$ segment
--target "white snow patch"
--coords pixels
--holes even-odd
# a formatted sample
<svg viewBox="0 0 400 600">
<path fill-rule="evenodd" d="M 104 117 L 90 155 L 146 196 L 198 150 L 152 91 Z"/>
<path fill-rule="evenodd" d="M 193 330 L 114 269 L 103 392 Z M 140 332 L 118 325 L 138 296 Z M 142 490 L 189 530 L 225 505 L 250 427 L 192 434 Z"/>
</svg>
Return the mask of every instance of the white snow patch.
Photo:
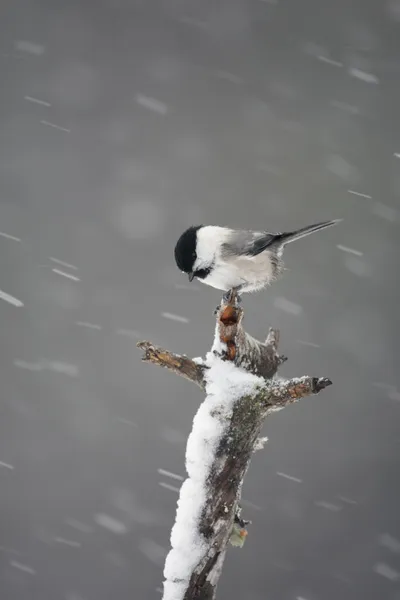
<svg viewBox="0 0 400 600">
<path fill-rule="evenodd" d="M 23 40 L 17 40 L 14 45 L 16 50 L 39 56 L 45 52 L 45 48 L 43 45 Z"/>
<path fill-rule="evenodd" d="M 349 68 L 349 75 L 358 79 L 366 83 L 378 85 L 376 84 L 379 84 L 379 79 L 374 75 L 357 68 Z"/>
<path fill-rule="evenodd" d="M 95 522 L 102 527 L 116 534 L 126 534 L 128 530 L 126 526 L 120 521 L 106 514 L 102 513 L 97 513 L 94 517 Z"/>
<path fill-rule="evenodd" d="M 12 560 L 9 565 L 21 571 L 31 575 L 35 575 L 36 573 L 35 569 L 29 566 L 24 564 L 17 561 Z"/>
<path fill-rule="evenodd" d="M 167 312 L 164 312 L 160 314 L 163 317 L 170 320 L 182 323 L 189 323 L 189 319 L 185 317 L 171 313 Z"/>
<path fill-rule="evenodd" d="M 174 473 L 161 468 L 157 469 L 157 470 L 159 474 L 166 476 L 179 481 L 183 481 L 184 479 L 185 478 L 178 474 L 176 474 Z"/>
<path fill-rule="evenodd" d="M 168 111 L 168 108 L 166 104 L 154 98 L 141 94 L 136 94 L 136 100 L 137 104 L 153 112 L 157 113 L 161 115 L 166 115 Z"/>
<path fill-rule="evenodd" d="M 22 307 L 24 306 L 23 302 L 19 300 L 13 296 L 1 290 L 0 291 L 0 299 L 1 299 L 16 307 Z"/>
<path fill-rule="evenodd" d="M 378 563 L 374 565 L 373 570 L 376 573 L 382 576 L 391 581 L 398 581 L 400 576 L 400 574 L 391 567 L 388 565 L 384 563 Z"/>
<path fill-rule="evenodd" d="M 372 199 L 372 196 L 369 195 L 364 193 L 358 192 L 354 190 L 349 189 L 348 192 L 350 194 L 360 197 L 368 199 Z"/>
<path fill-rule="evenodd" d="M 16 359 L 13 363 L 15 367 L 23 368 L 32 371 L 41 371 L 48 370 L 60 373 L 66 374 L 72 377 L 77 377 L 79 374 L 79 368 L 75 365 L 68 363 L 57 361 L 51 361 L 46 359 L 42 359 L 37 362 L 28 362 L 20 359 Z"/>
<path fill-rule="evenodd" d="M 344 157 L 338 154 L 334 153 L 328 156 L 326 161 L 326 165 L 327 169 L 337 177 L 348 183 L 353 182 L 357 179 L 357 173 L 355 167 L 348 162 Z"/>
<path fill-rule="evenodd" d="M 70 269 L 76 270 L 79 269 L 75 266 L 71 264 L 53 257 L 49 257 L 49 261 L 50 260 L 55 263 Z"/>
<path fill-rule="evenodd" d="M 227 351 L 227 345 L 223 342 L 220 340 L 218 323 L 217 321 L 215 328 L 214 343 L 213 341 L 212 353 L 213 353 L 220 356 L 224 355 Z M 209 354 L 208 356 L 207 354 L 206 361 L 207 362 Z"/>
<path fill-rule="evenodd" d="M 159 482 L 159 485 L 164 488 L 173 492 L 178 493 L 180 492 L 180 488 L 177 487 L 165 482 Z"/>
<path fill-rule="evenodd" d="M 291 301 L 290 301 L 283 297 L 277 297 L 274 301 L 274 305 L 275 307 L 280 309 L 289 314 L 297 315 L 301 314 L 302 310 L 303 310 L 301 306 Z"/>
<path fill-rule="evenodd" d="M 325 501 L 315 501 L 315 505 L 319 507 L 324 508 L 333 512 L 338 512 L 343 509 L 342 508 L 342 507 L 332 503 Z"/>
<path fill-rule="evenodd" d="M 271 414 L 275 412 L 278 412 L 284 409 L 284 407 L 282 406 L 273 406 L 268 408 L 268 414 Z"/>
<path fill-rule="evenodd" d="M 208 547 L 205 540 L 198 530 L 199 519 L 208 494 L 207 481 L 211 467 L 215 459 L 215 453 L 224 434 L 235 403 L 240 397 L 257 394 L 257 389 L 265 385 L 263 380 L 217 357 L 213 351 L 220 347 L 219 336 L 216 335 L 212 352 L 207 353 L 206 363 L 209 368 L 206 374 L 206 398 L 199 408 L 194 418 L 192 431 L 187 442 L 186 455 L 186 469 L 189 476 L 181 486 L 175 523 L 171 533 L 171 550 L 166 559 L 164 570 L 165 579 L 163 600 L 182 600 L 192 573 L 206 553 Z"/>
<path fill-rule="evenodd" d="M 318 344 L 311 342 L 303 340 L 297 340 L 297 343 L 307 346 L 315 348 L 319 348 L 322 347 Z"/>
<path fill-rule="evenodd" d="M 5 238 L 8 239 L 15 241 L 21 242 L 21 239 L 9 234 L 2 232 L 0 232 L 0 236 Z"/>
<path fill-rule="evenodd" d="M 203 358 L 201 357 L 196 357 L 192 358 L 192 361 L 199 365 L 203 366 L 205 363 Z"/>
<path fill-rule="evenodd" d="M 53 540 L 57 543 L 72 547 L 77 547 L 75 548 L 81 547 L 81 543 L 77 541 L 69 540 L 65 538 L 61 537 L 57 537 Z"/>
<path fill-rule="evenodd" d="M 93 528 L 73 518 L 65 518 L 65 523 L 69 526 L 75 529 L 80 532 L 88 534 L 93 532 Z"/>
<path fill-rule="evenodd" d="M 298 483 L 302 483 L 302 480 L 296 477 L 286 474 L 282 472 L 277 472 L 276 474 L 279 476 L 294 482 Z"/>
<path fill-rule="evenodd" d="M 13 470 L 14 468 L 11 464 L 1 461 L 0 462 L 0 467 L 6 468 L 10 470 Z"/>
<path fill-rule="evenodd" d="M 352 254 L 359 257 L 363 256 L 363 252 L 360 251 L 343 245 L 338 244 L 337 247 L 340 250 L 346 253 Z"/>
<path fill-rule="evenodd" d="M 77 320 L 76 325 L 87 328 L 97 330 L 101 330 L 102 328 L 101 326 L 97 324 L 93 324 L 88 322 L 84 322 L 78 321 Z"/>
<path fill-rule="evenodd" d="M 33 103 L 47 107 L 51 107 L 51 104 L 43 100 L 29 96 L 25 96 L 24 99 L 25 100 L 30 102 Z"/>
<path fill-rule="evenodd" d="M 70 133 L 71 130 L 69 129 L 53 123 L 46 120 L 42 120 L 39 122 L 43 125 L 48 126 L 55 129 L 68 133 Z"/>
<path fill-rule="evenodd" d="M 119 330 L 118 328 L 116 332 L 119 336 L 120 335 L 134 339 L 140 339 L 144 337 L 137 331 L 121 328 Z"/>
<path fill-rule="evenodd" d="M 165 559 L 166 553 L 166 549 L 153 540 L 148 538 L 144 538 L 139 541 L 138 548 L 147 559 L 157 565 L 161 567 Z"/>
<path fill-rule="evenodd" d="M 259 437 L 256 441 L 254 448 L 254 451 L 262 450 L 267 442 L 268 442 L 269 438 L 265 436 L 266 437 Z"/>
<path fill-rule="evenodd" d="M 30 362 L 18 359 L 15 359 L 13 362 L 14 366 L 32 371 L 39 371 L 43 370 L 42 364 L 40 362 L 34 363 L 35 362 Z"/>
<path fill-rule="evenodd" d="M 394 157 L 396 158 L 400 158 L 400 153 L 394 153 Z"/>
<path fill-rule="evenodd" d="M 73 281 L 77 282 L 81 281 L 79 280 L 81 279 L 73 275 L 60 270 L 60 269 L 53 268 L 52 271 L 55 273 L 65 277 Z"/>
<path fill-rule="evenodd" d="M 400 551 L 400 541 L 398 540 L 394 537 L 389 534 L 385 533 L 380 535 L 379 540 L 380 544 L 385 547 L 394 552 L 399 553 Z"/>
<path fill-rule="evenodd" d="M 357 501 L 354 500 L 348 497 L 340 495 L 338 495 L 337 498 L 344 503 L 351 505 L 356 505 L 358 504 Z"/>
<path fill-rule="evenodd" d="M 57 361 L 51 361 L 45 360 L 47 361 L 43 361 L 43 368 L 49 370 L 59 373 L 63 373 L 72 377 L 77 377 L 79 374 L 79 370 L 78 366 L 68 363 Z"/>
<path fill-rule="evenodd" d="M 343 63 L 339 61 L 335 60 L 323 55 L 318 55 L 317 58 L 319 61 L 323 62 L 332 66 L 339 67 L 339 68 L 343 67 Z"/>
<path fill-rule="evenodd" d="M 396 388 L 395 387 L 395 386 L 391 384 L 384 382 L 373 382 L 372 384 L 374 387 L 388 391 Z"/>
<path fill-rule="evenodd" d="M 124 417 L 117 417 L 116 420 L 121 423 L 123 423 L 129 425 L 133 427 L 138 427 L 138 425 L 134 422 L 131 420 Z"/>
<path fill-rule="evenodd" d="M 221 79 L 223 79 L 227 81 L 236 85 L 240 85 L 244 83 L 242 78 L 230 72 L 222 70 L 218 70 L 217 72 L 216 70 L 216 76 Z"/>
<path fill-rule="evenodd" d="M 372 270 L 369 264 L 359 257 L 355 256 L 346 255 L 344 262 L 346 268 L 352 273 L 358 276 L 363 277 L 372 277 Z"/>
<path fill-rule="evenodd" d="M 375 202 L 372 207 L 372 212 L 374 215 L 390 222 L 396 221 L 399 217 L 399 211 L 392 207 L 380 202 Z"/>
<path fill-rule="evenodd" d="M 331 106 L 338 109 L 353 115 L 356 115 L 360 113 L 360 109 L 356 106 L 351 104 L 336 100 L 332 100 L 331 102 Z"/>
</svg>

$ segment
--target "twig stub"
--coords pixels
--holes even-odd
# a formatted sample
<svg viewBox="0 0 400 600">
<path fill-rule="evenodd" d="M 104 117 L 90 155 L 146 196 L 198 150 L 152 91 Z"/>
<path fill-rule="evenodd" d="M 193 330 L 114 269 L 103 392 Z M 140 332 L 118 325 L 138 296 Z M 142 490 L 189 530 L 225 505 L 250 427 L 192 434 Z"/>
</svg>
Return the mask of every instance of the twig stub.
<svg viewBox="0 0 400 600">
<path fill-rule="evenodd" d="M 246 333 L 243 327 L 243 309 L 237 305 L 236 296 L 233 292 L 229 299 L 223 299 L 217 313 L 217 328 L 220 342 L 226 346 L 226 350 L 223 358 L 232 362 L 237 366 L 243 368 L 252 373 L 268 379 L 274 376 L 278 368 L 287 358 L 278 354 L 279 334 L 279 330 L 270 329 L 265 343 L 262 343 Z"/>
</svg>

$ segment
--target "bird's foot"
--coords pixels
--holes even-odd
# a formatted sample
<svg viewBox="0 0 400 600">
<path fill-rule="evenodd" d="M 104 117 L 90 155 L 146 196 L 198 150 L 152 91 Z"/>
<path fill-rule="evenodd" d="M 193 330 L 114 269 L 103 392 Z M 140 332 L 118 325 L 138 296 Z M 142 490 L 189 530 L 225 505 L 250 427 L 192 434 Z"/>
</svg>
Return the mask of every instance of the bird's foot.
<svg viewBox="0 0 400 600">
<path fill-rule="evenodd" d="M 233 288 L 229 290 L 223 295 L 223 302 L 227 303 L 231 303 L 235 300 L 238 305 L 242 302 L 242 298 L 239 294 L 239 292 L 240 288 Z"/>
</svg>

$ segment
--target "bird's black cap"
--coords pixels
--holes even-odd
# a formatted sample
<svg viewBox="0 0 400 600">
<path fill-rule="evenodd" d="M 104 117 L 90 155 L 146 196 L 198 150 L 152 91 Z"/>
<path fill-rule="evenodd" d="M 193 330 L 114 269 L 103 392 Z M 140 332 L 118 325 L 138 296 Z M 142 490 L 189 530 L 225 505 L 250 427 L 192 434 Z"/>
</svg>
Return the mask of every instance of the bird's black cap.
<svg viewBox="0 0 400 600">
<path fill-rule="evenodd" d="M 177 265 L 180 270 L 186 273 L 191 273 L 193 270 L 193 266 L 197 257 L 196 251 L 197 237 L 197 232 L 203 225 L 189 227 L 180 237 L 175 247 L 175 260 Z"/>
</svg>

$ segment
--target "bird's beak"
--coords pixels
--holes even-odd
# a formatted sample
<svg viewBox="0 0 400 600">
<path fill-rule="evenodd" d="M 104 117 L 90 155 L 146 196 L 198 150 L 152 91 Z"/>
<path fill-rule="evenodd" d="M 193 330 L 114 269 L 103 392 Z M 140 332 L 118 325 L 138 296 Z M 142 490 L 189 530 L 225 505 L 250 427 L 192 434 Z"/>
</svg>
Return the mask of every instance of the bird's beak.
<svg viewBox="0 0 400 600">
<path fill-rule="evenodd" d="M 188 278 L 190 282 L 192 282 L 194 278 L 194 274 L 195 273 L 191 272 L 188 274 Z"/>
</svg>

